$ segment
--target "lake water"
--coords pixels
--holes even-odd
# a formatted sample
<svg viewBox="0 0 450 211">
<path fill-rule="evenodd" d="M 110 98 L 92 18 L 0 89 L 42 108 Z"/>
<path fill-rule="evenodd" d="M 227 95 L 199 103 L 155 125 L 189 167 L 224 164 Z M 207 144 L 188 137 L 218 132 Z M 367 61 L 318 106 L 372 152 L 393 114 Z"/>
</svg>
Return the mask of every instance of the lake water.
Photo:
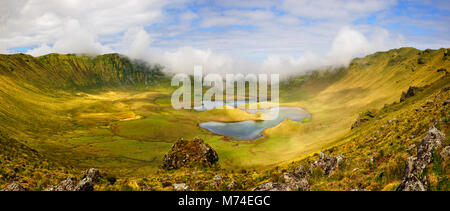
<svg viewBox="0 0 450 211">
<path fill-rule="evenodd" d="M 205 122 L 200 124 L 199 126 L 208 130 L 216 134 L 230 137 L 234 140 L 253 140 L 265 137 L 262 133 L 265 129 L 275 127 L 286 119 L 299 122 L 307 118 L 311 118 L 310 114 L 304 110 L 300 108 L 294 107 L 278 107 L 280 108 L 263 109 L 243 109 L 249 113 L 254 113 L 261 112 L 262 116 L 271 117 L 271 118 L 265 120 L 257 121 L 252 120 L 237 122 L 230 123 L 220 122 Z M 237 102 L 234 107 L 237 105 L 244 104 L 241 102 Z M 274 115 L 277 111 L 276 109 L 278 109 L 278 116 Z M 234 105 L 232 104 L 226 104 L 229 105 Z"/>
</svg>

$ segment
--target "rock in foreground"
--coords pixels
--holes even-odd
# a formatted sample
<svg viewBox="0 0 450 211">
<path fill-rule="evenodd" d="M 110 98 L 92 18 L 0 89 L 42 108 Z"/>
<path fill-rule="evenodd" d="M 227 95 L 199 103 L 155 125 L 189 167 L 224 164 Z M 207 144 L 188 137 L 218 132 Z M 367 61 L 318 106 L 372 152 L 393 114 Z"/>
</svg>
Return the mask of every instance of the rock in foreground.
<svg viewBox="0 0 450 211">
<path fill-rule="evenodd" d="M 181 167 L 193 164 L 199 164 L 203 165 L 210 166 L 215 163 L 219 160 L 218 156 L 215 150 L 212 148 L 201 139 L 197 138 L 191 141 L 181 139 L 174 144 L 171 149 L 164 157 L 163 164 L 163 168 L 168 170 L 177 169 L 181 168 Z"/>
<path fill-rule="evenodd" d="M 310 185 L 307 179 L 305 178 L 309 176 L 309 174 L 308 173 L 302 165 L 301 165 L 293 172 L 288 172 L 284 173 L 283 178 L 284 182 L 283 183 L 279 183 L 267 182 L 260 185 L 254 189 L 252 190 L 255 191 L 309 191 L 310 189 Z"/>
<path fill-rule="evenodd" d="M 76 180 L 72 177 L 70 175 L 67 179 L 62 181 L 58 184 L 49 188 L 45 189 L 45 191 L 94 191 L 94 182 L 98 182 L 100 178 L 100 174 L 98 169 L 92 168 L 90 169 L 89 169 L 84 172 L 83 179 L 77 183 L 76 184 Z"/>
<path fill-rule="evenodd" d="M 22 187 L 19 183 L 14 182 L 5 187 L 2 191 L 26 191 L 26 189 Z"/>
<path fill-rule="evenodd" d="M 403 180 L 397 189 L 397 191 L 428 191 L 428 182 L 426 177 L 419 179 L 426 166 L 432 162 L 433 154 L 432 156 L 433 151 L 441 146 L 441 141 L 445 138 L 444 134 L 433 126 L 429 130 L 426 136 L 422 138 L 421 143 L 417 147 L 417 156 L 412 156 L 408 158 L 407 157 Z"/>
<path fill-rule="evenodd" d="M 320 168 L 324 171 L 325 175 L 327 175 L 329 174 L 340 166 L 345 160 L 344 156 L 340 155 L 336 157 L 334 157 L 330 155 L 325 154 L 322 152 L 320 152 L 319 155 L 319 159 L 310 166 L 310 171 L 312 172 L 315 168 L 319 167 Z"/>
</svg>

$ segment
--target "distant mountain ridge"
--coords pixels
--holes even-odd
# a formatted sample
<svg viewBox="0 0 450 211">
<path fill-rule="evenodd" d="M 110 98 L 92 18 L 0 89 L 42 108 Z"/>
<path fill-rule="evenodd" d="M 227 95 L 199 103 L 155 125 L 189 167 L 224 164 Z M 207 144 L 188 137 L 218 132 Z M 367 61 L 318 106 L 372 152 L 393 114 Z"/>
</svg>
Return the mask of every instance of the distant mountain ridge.
<svg viewBox="0 0 450 211">
<path fill-rule="evenodd" d="M 84 88 L 88 87 L 97 88 L 103 86 L 135 85 L 140 84 L 149 85 L 159 77 L 163 75 L 161 66 L 148 64 L 142 61 L 132 60 L 122 55 L 116 54 L 107 54 L 93 57 L 84 55 L 66 54 L 50 54 L 38 57 L 22 54 L 15 54 L 11 55 L 0 55 L 0 74 L 9 77 L 17 82 L 28 83 L 32 84 L 41 88 L 65 89 L 70 88 Z"/>
</svg>

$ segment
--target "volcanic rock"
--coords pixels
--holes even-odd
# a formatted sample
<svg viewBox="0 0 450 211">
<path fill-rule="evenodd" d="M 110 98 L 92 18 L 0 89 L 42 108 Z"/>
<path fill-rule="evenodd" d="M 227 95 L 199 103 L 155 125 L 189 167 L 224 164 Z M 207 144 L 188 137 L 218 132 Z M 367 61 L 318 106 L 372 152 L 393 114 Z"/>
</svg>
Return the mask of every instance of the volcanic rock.
<svg viewBox="0 0 450 211">
<path fill-rule="evenodd" d="M 169 152 L 164 156 L 162 168 L 167 170 L 178 169 L 184 166 L 196 163 L 197 164 L 202 164 L 208 166 L 210 166 L 218 161 L 219 159 L 216 151 L 207 144 L 201 139 L 197 138 L 191 141 L 181 139 L 174 144 Z"/>
<path fill-rule="evenodd" d="M 428 190 L 428 183 L 426 177 L 419 179 L 423 171 L 429 163 L 431 163 L 433 157 L 432 156 L 433 151 L 441 146 L 441 142 L 445 137 L 445 135 L 433 126 L 432 126 L 425 137 L 421 139 L 421 143 L 417 147 L 417 156 L 412 156 L 406 159 L 406 165 L 402 182 L 397 189 L 397 191 L 424 191 Z"/>
<path fill-rule="evenodd" d="M 404 92 L 403 91 L 401 97 L 400 102 L 403 102 L 408 98 L 415 96 L 418 92 L 423 91 L 423 87 L 415 87 L 413 86 L 409 87 L 409 88 L 406 93 Z"/>
<path fill-rule="evenodd" d="M 74 191 L 74 190 L 76 186 L 76 182 L 70 175 L 67 179 L 62 181 L 58 184 L 49 188 L 45 189 L 45 191 Z"/>
<path fill-rule="evenodd" d="M 311 172 L 316 168 L 318 167 L 322 169 L 326 175 L 330 174 L 333 170 L 337 169 L 345 160 L 345 158 L 341 155 L 334 157 L 330 155 L 327 155 L 322 152 L 320 152 L 319 155 L 319 160 L 315 161 L 310 167 L 310 172 Z"/>
<path fill-rule="evenodd" d="M 5 187 L 2 191 L 26 191 L 25 187 L 24 189 L 23 186 L 18 183 L 14 182 L 12 182 L 12 183 Z"/>
</svg>

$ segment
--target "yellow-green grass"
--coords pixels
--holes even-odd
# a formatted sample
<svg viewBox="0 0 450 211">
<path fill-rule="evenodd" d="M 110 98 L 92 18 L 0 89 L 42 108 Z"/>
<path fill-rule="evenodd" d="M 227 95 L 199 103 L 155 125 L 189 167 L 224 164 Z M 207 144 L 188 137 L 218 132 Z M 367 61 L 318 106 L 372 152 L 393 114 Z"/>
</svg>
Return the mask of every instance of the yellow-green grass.
<svg viewBox="0 0 450 211">
<path fill-rule="evenodd" d="M 21 77 L 1 76 L 1 126 L 24 143 L 55 160 L 78 168 L 96 166 L 105 171 L 123 175 L 143 175 L 155 172 L 161 163 L 163 155 L 178 138 L 192 139 L 197 136 L 201 137 L 219 153 L 219 165 L 227 169 L 265 168 L 299 159 L 340 142 L 350 130 L 351 125 L 360 113 L 372 108 L 381 108 L 384 104 L 398 100 L 402 91 L 406 91 L 410 85 L 421 86 L 433 83 L 446 73 L 438 73 L 437 69 L 450 67 L 449 60 L 443 58 L 447 49 L 424 52 L 409 47 L 375 54 L 364 58 L 357 59 L 347 68 L 298 77 L 299 84 L 295 81 L 287 86 L 281 86 L 280 101 L 282 106 L 294 106 L 306 109 L 312 116 L 309 121 L 301 123 L 286 120 L 278 126 L 265 131 L 265 138 L 253 141 L 233 141 L 200 128 L 197 124 L 207 121 L 222 121 L 227 122 L 258 119 L 258 115 L 251 115 L 237 109 L 218 109 L 202 112 L 190 110 L 174 110 L 170 103 L 170 95 L 174 88 L 164 83 L 158 86 L 142 87 L 131 86 L 105 87 L 83 90 L 44 88 Z M 417 64 L 419 58 L 425 58 L 425 64 Z M 73 77 L 81 77 L 77 71 Z M 28 68 L 36 68 L 36 64 Z M 20 84 L 13 80 L 19 80 Z"/>
</svg>

